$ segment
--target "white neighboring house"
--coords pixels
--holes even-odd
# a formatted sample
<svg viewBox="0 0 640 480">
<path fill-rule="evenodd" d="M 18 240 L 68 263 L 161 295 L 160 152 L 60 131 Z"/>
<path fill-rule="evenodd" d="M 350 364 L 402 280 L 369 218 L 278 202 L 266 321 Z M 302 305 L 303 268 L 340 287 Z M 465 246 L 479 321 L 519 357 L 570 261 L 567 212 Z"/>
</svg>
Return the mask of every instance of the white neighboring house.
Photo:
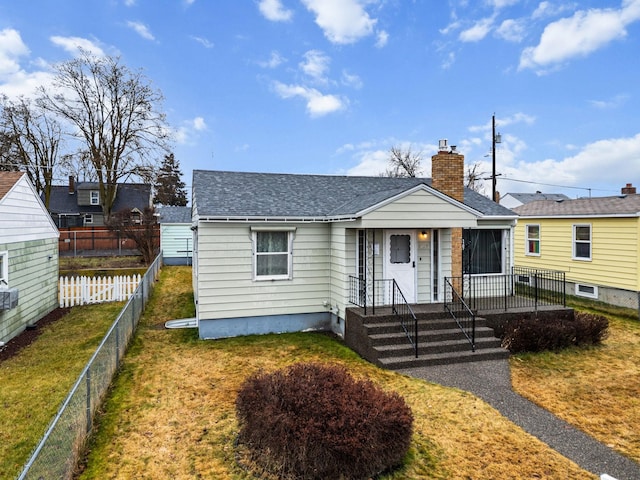
<svg viewBox="0 0 640 480">
<path fill-rule="evenodd" d="M 563 194 L 551 193 L 543 193 L 539 191 L 533 193 L 508 193 L 501 197 L 499 201 L 500 205 L 510 209 L 516 208 L 522 205 L 541 200 L 555 200 L 553 201 L 569 200 L 569 197 Z"/>
<path fill-rule="evenodd" d="M 58 241 L 59 233 L 51 217 L 44 206 L 25 172 L 0 172 L 0 342 L 6 342 L 49 313 L 58 306 Z"/>
<path fill-rule="evenodd" d="M 488 275 L 510 273 L 513 262 L 513 230 L 518 215 L 477 193 L 463 187 L 464 155 L 442 150 L 432 158 L 432 179 L 414 178 L 363 177 L 207 171 L 193 171 L 194 291 L 200 338 L 208 339 L 251 334 L 313 330 L 327 330 L 344 335 L 345 309 L 350 306 L 352 278 L 370 280 L 395 279 L 409 303 L 442 303 L 444 277 L 460 276 L 464 273 Z"/>
<path fill-rule="evenodd" d="M 185 206 L 159 206 L 157 209 L 159 215 L 160 231 L 160 246 L 163 256 L 163 263 L 166 265 L 191 265 L 193 253 L 193 233 L 191 229 L 191 207 Z"/>
</svg>

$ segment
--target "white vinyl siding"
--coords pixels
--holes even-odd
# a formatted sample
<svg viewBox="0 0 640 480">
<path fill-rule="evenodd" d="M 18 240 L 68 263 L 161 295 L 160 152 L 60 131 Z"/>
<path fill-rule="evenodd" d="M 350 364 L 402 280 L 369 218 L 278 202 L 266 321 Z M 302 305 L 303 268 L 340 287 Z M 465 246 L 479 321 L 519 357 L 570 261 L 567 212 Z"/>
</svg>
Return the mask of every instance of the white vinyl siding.
<svg viewBox="0 0 640 480">
<path fill-rule="evenodd" d="M 280 227 L 296 227 L 292 256 L 293 278 L 288 282 L 272 281 L 256 282 L 253 278 L 252 232 L 249 224 L 219 223 L 200 223 L 198 231 L 198 268 L 197 279 L 198 313 L 200 319 L 211 319 L 304 313 L 327 312 L 324 302 L 330 301 L 330 249 L 329 244 L 330 224 L 312 224 L 280 225 Z M 271 225 L 256 225 L 266 229 Z"/>
<path fill-rule="evenodd" d="M 413 193 L 397 199 L 393 202 L 382 206 L 364 215 L 358 227 L 367 228 L 394 229 L 411 228 L 446 228 L 459 227 L 472 228 L 477 225 L 476 216 L 424 190 L 420 190 Z"/>
<path fill-rule="evenodd" d="M 193 252 L 193 235 L 189 224 L 160 224 L 160 233 L 161 249 L 163 253 L 163 257 L 174 258 L 178 258 L 191 257 Z"/>
</svg>

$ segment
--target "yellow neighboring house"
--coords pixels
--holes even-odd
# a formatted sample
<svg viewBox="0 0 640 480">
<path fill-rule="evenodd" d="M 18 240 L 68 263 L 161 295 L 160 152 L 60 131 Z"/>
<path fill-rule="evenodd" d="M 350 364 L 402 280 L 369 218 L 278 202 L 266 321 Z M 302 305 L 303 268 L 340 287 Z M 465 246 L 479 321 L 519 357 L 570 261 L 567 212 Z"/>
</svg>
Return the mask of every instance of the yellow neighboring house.
<svg viewBox="0 0 640 480">
<path fill-rule="evenodd" d="M 628 184 L 621 195 L 615 196 L 556 201 L 552 200 L 535 201 L 512 209 L 520 216 L 514 233 L 514 265 L 565 271 L 568 294 L 591 298 L 612 304 L 640 310 L 640 195 L 635 193 L 635 188 Z"/>
</svg>

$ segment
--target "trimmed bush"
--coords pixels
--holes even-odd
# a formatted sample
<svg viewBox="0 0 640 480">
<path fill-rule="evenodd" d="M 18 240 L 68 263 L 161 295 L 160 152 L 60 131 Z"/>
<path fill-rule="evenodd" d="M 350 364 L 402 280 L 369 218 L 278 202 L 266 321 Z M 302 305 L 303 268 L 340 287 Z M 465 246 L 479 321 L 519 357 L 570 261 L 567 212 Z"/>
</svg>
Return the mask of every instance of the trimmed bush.
<svg viewBox="0 0 640 480">
<path fill-rule="evenodd" d="M 247 447 L 251 460 L 265 470 L 282 478 L 309 479 L 366 479 L 380 472 L 401 464 L 410 444 L 414 418 L 403 398 L 396 393 L 384 392 L 372 382 L 354 380 L 344 367 L 311 363 L 300 363 L 273 373 L 257 373 L 248 378 L 241 387 L 236 402 L 236 411 L 240 427 L 239 443 Z"/>
<path fill-rule="evenodd" d="M 586 346 L 600 344 L 608 335 L 608 319 L 603 316 L 586 313 L 577 312 L 574 319 L 547 319 L 543 321 L 535 319 L 523 319 L 512 321 L 506 325 L 502 345 L 513 353 L 549 351 L 558 351 L 571 346 Z"/>
</svg>

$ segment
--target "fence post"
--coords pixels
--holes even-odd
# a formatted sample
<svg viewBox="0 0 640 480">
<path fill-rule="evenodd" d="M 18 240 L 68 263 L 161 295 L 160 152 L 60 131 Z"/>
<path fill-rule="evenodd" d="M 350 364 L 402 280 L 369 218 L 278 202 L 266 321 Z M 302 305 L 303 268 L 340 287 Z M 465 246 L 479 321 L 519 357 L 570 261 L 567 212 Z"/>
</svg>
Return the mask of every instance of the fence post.
<svg viewBox="0 0 640 480">
<path fill-rule="evenodd" d="M 90 434 L 92 424 L 91 411 L 91 366 L 89 365 L 86 371 L 86 392 L 87 390 L 86 398 L 87 396 L 86 405 L 86 420 L 87 424 L 86 428 L 86 432 Z"/>
</svg>

